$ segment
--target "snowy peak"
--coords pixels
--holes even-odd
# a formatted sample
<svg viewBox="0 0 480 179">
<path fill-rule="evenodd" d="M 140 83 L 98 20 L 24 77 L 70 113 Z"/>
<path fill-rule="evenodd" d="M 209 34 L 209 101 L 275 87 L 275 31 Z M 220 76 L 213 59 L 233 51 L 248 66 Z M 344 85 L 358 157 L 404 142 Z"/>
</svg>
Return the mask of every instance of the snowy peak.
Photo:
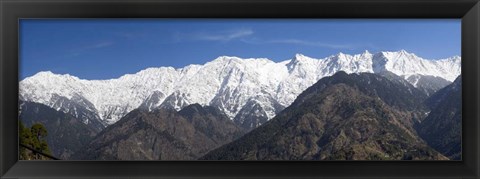
<svg viewBox="0 0 480 179">
<path fill-rule="evenodd" d="M 361 54 L 364 56 L 371 56 L 372 54 L 367 50 L 366 50 Z"/>
<path fill-rule="evenodd" d="M 373 56 L 373 72 L 388 71 L 392 72 L 398 75 L 407 78 L 413 75 L 420 75 L 429 76 L 440 77 L 447 80 L 451 82 L 460 74 L 461 70 L 461 61 L 459 57 L 453 57 L 446 59 L 434 60 L 430 60 L 424 59 L 415 55 L 404 50 L 402 50 L 395 52 L 381 52 Z"/>
<path fill-rule="evenodd" d="M 297 52 L 292 60 L 293 61 L 301 62 L 303 61 L 312 60 L 313 58 L 308 57 L 302 54 L 298 54 Z"/>
<path fill-rule="evenodd" d="M 76 80 L 80 79 L 74 76 L 72 76 L 68 74 L 54 74 L 53 72 L 49 71 L 41 71 L 34 75 L 35 76 L 37 76 L 39 78 L 43 78 L 47 79 L 54 78 L 63 79 L 61 78 L 66 79 L 71 79 Z"/>
<path fill-rule="evenodd" d="M 67 108 L 56 102 L 59 97 L 67 104 L 88 104 L 85 108 L 96 114 L 104 123 L 112 124 L 132 110 L 141 107 L 151 110 L 160 107 L 165 107 L 179 110 L 186 106 L 196 103 L 215 107 L 226 114 L 232 119 L 242 110 L 247 111 L 255 109 L 261 109 L 265 111 L 258 111 L 259 116 L 271 118 L 282 108 L 290 105 L 300 93 L 321 79 L 341 71 L 348 73 L 377 73 L 385 71 L 391 72 L 406 79 L 410 79 L 410 83 L 418 83 L 417 76 L 430 76 L 440 78 L 452 82 L 461 72 L 461 58 L 457 56 L 438 60 L 427 60 L 402 50 L 395 52 L 380 52 L 373 54 L 367 51 L 360 54 L 352 55 L 341 53 L 320 59 L 312 58 L 298 53 L 291 59 L 279 62 L 275 62 L 265 58 L 249 58 L 245 59 L 231 56 L 221 56 L 202 65 L 193 64 L 183 68 L 163 67 L 148 68 L 133 74 L 127 74 L 115 79 L 101 80 L 85 80 L 66 74 L 55 74 L 49 71 L 37 73 L 33 76 L 26 78 L 20 82 L 20 99 L 28 101 L 40 103 L 54 107 Z M 68 102 L 68 100 L 81 99 L 81 101 Z M 253 105 L 244 108 L 247 103 Z M 71 109 L 56 109 L 65 111 Z"/>
</svg>

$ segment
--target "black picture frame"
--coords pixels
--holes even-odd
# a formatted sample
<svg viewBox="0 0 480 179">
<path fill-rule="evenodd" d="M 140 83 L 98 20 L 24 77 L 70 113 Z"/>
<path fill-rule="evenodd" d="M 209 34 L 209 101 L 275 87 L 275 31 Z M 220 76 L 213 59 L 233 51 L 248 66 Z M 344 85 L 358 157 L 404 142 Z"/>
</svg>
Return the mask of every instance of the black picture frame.
<svg viewBox="0 0 480 179">
<path fill-rule="evenodd" d="M 480 0 L 302 0 L 298 1 L 290 0 L 167 0 L 152 1 L 148 0 L 107 1 L 103 0 L 0 0 L 1 43 L 0 58 L 0 177 L 7 178 L 103 178 L 108 177 L 117 178 L 121 177 L 130 178 L 190 178 L 194 177 L 205 178 L 473 178 L 480 178 L 480 82 Z M 463 152 L 463 160 L 446 162 L 437 161 L 323 161 L 147 161 L 18 161 L 18 134 L 17 130 L 18 106 L 18 23 L 20 18 L 455 18 L 462 19 L 462 58 Z"/>
</svg>

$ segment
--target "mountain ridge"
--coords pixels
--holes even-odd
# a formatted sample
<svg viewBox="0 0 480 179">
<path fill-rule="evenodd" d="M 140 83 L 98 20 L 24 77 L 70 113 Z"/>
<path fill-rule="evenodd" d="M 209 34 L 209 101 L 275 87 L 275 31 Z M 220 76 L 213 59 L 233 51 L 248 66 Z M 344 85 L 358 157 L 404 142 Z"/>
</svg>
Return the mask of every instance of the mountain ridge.
<svg viewBox="0 0 480 179">
<path fill-rule="evenodd" d="M 323 78 L 300 94 L 298 98 L 288 107 L 271 120 L 236 140 L 212 151 L 205 155 L 199 160 L 447 160 L 447 158 L 428 146 L 416 133 L 414 127 L 415 111 L 410 111 L 409 104 L 420 104 L 424 101 L 415 97 L 420 92 L 408 92 L 413 86 L 391 81 L 387 78 L 376 74 L 367 73 L 355 74 L 348 74 L 344 72 L 339 72 L 330 77 Z M 385 94 L 380 93 L 381 89 L 385 89 Z"/>
<path fill-rule="evenodd" d="M 236 125 L 217 109 L 207 106 L 203 107 L 198 104 L 192 104 L 177 112 L 171 109 L 156 109 L 152 111 L 148 111 L 144 109 L 136 109 L 129 113 L 115 124 L 109 126 L 99 134 L 80 150 L 71 156 L 74 159 L 91 160 L 157 160 L 191 160 L 196 159 L 211 150 L 244 135 L 244 130 Z"/>
<path fill-rule="evenodd" d="M 424 102 L 431 110 L 426 118 L 416 126 L 419 134 L 430 146 L 451 159 L 456 160 L 462 160 L 462 91 L 461 93 L 462 85 L 461 75 L 453 83 L 435 93 Z"/>
<path fill-rule="evenodd" d="M 20 82 L 20 99 L 45 104 L 58 110 L 68 111 L 76 109 L 51 102 L 54 95 L 74 100 L 74 96 L 80 96 L 83 101 L 74 101 L 72 104 L 83 103 L 92 104 L 91 112 L 97 114 L 100 122 L 106 125 L 113 124 L 129 112 L 143 105 L 150 110 L 160 107 L 173 108 L 177 111 L 191 104 L 198 103 L 203 106 L 210 105 L 217 108 L 226 114 L 230 119 L 241 118 L 237 116 L 244 106 L 255 96 L 264 96 L 258 109 L 264 109 L 268 120 L 273 118 L 278 111 L 278 104 L 285 107 L 291 104 L 300 93 L 323 77 L 330 76 L 339 71 L 345 71 L 349 73 L 358 73 L 365 72 L 378 73 L 384 71 L 389 71 L 406 79 L 413 75 L 426 75 L 439 77 L 451 82 L 454 78 L 460 74 L 460 57 L 456 56 L 438 60 L 426 60 L 403 50 L 396 52 L 381 52 L 373 54 L 367 51 L 361 54 L 351 55 L 341 53 L 321 59 L 317 59 L 298 54 L 292 59 L 279 62 L 274 62 L 265 58 L 250 58 L 244 59 L 237 57 L 221 56 L 202 65 L 189 65 L 183 68 L 163 67 L 145 69 L 133 74 L 126 74 L 116 79 L 102 80 L 87 80 L 66 74 L 60 75 L 49 72 L 40 72 L 33 76 L 26 78 Z M 418 66 L 407 65 L 418 61 Z"/>
</svg>

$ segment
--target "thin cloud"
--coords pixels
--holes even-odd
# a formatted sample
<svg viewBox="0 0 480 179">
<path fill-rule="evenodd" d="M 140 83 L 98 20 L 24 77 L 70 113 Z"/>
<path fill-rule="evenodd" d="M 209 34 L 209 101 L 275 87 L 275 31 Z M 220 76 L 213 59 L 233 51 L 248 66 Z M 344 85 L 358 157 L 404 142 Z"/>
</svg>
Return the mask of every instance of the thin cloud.
<svg viewBox="0 0 480 179">
<path fill-rule="evenodd" d="M 326 43 L 318 41 L 311 41 L 299 39 L 279 39 L 267 40 L 255 38 L 251 38 L 249 39 L 243 39 L 242 41 L 246 43 L 255 44 L 289 44 L 307 46 L 319 47 L 335 49 L 351 49 L 355 48 L 355 46 L 350 44 L 338 44 Z"/>
<path fill-rule="evenodd" d="M 244 37 L 250 36 L 255 33 L 254 32 L 253 30 L 249 29 L 237 29 L 233 30 L 226 31 L 210 32 L 200 32 L 188 34 L 182 34 L 178 33 L 173 36 L 177 40 L 175 41 L 190 40 L 213 41 L 221 41 L 223 42 L 230 41 L 243 38 Z"/>
<path fill-rule="evenodd" d="M 253 34 L 254 33 L 252 30 L 248 29 L 239 29 L 239 30 L 227 32 L 223 32 L 214 34 L 205 34 L 207 33 L 202 34 L 198 34 L 197 37 L 199 40 L 218 41 L 228 41 L 239 38 L 248 36 Z"/>
<path fill-rule="evenodd" d="M 216 41 L 225 42 L 235 40 L 239 40 L 245 43 L 254 44 L 288 44 L 297 45 L 318 47 L 336 49 L 353 49 L 357 47 L 350 44 L 341 44 L 327 43 L 319 41 L 312 41 L 300 39 L 293 38 L 287 39 L 261 39 L 253 36 L 254 32 L 252 29 L 242 28 L 244 29 L 238 29 L 226 31 L 208 32 L 184 33 L 177 33 L 173 35 L 174 41 L 178 42 L 186 40 L 211 41 Z"/>
<path fill-rule="evenodd" d="M 122 38 L 127 39 L 135 39 L 142 38 L 146 37 L 148 33 L 144 31 L 119 31 L 121 32 L 116 32 L 115 35 Z"/>
<path fill-rule="evenodd" d="M 101 42 L 94 44 L 84 47 L 84 49 L 95 49 L 107 47 L 113 45 L 113 42 Z"/>
<path fill-rule="evenodd" d="M 66 56 L 78 56 L 90 50 L 105 48 L 113 45 L 115 43 L 111 41 L 101 41 L 103 42 L 99 42 L 91 44 L 77 48 L 70 50 L 70 54 Z"/>
</svg>

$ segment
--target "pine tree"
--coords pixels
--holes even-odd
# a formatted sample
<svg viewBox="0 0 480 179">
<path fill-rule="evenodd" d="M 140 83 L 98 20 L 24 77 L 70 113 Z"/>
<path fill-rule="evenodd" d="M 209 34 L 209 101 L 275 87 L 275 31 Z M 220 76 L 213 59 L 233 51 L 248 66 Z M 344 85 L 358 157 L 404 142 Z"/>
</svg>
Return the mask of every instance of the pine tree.
<svg viewBox="0 0 480 179">
<path fill-rule="evenodd" d="M 44 126 L 43 124 L 37 123 L 32 125 L 31 128 L 26 128 L 20 120 L 19 122 L 19 140 L 21 144 L 31 147 L 34 149 L 42 152 L 51 155 L 51 152 L 45 139 L 48 134 L 48 132 Z M 20 154 L 20 159 L 22 160 L 39 159 L 46 159 L 38 154 L 34 155 L 31 151 L 27 151 L 25 148 L 21 147 L 19 152 Z"/>
<path fill-rule="evenodd" d="M 26 145 L 29 146 L 31 142 L 30 138 L 31 136 L 30 129 L 26 128 L 21 120 L 19 120 L 19 140 L 20 144 Z M 27 152 L 25 148 L 21 147 L 19 149 L 20 155 L 20 159 L 23 160 L 27 160 L 31 158 L 31 156 L 27 154 Z"/>
</svg>

